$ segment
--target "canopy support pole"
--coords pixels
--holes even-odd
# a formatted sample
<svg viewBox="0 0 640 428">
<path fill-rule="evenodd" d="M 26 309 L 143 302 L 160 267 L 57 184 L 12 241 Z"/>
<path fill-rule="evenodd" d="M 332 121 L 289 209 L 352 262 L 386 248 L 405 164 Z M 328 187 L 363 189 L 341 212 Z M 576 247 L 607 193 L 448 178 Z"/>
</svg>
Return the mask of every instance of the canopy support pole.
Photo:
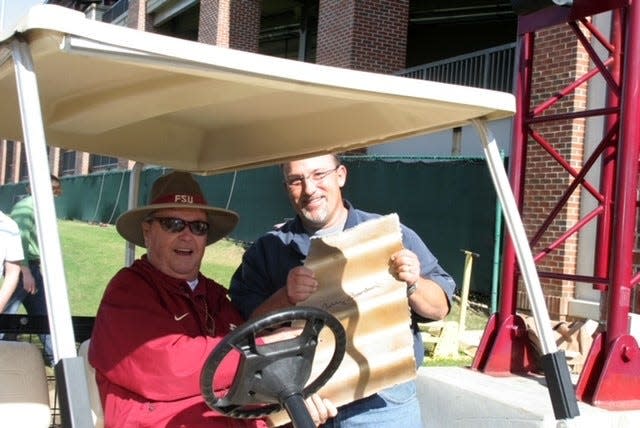
<svg viewBox="0 0 640 428">
<path fill-rule="evenodd" d="M 128 200 L 128 210 L 138 207 L 140 182 L 143 164 L 139 162 L 136 162 L 130 172 Z M 127 242 L 125 252 L 125 266 L 131 266 L 135 260 L 135 244 Z"/>
<path fill-rule="evenodd" d="M 88 389 L 82 360 L 77 354 L 60 245 L 50 174 L 38 87 L 28 43 L 15 39 L 11 43 L 22 126 L 31 190 L 33 195 L 35 219 L 39 246 L 42 260 L 47 262 L 41 264 L 45 289 L 38 292 L 45 292 L 48 309 L 48 318 L 53 347 L 54 359 L 56 363 L 56 373 L 61 373 L 60 368 L 75 365 L 77 370 L 64 371 L 64 379 L 58 379 L 58 383 L 66 385 L 66 396 L 61 398 L 61 402 L 74 403 L 74 412 L 68 412 L 63 408 L 61 414 L 65 427 L 87 427 L 93 424 L 90 409 Z"/>
<path fill-rule="evenodd" d="M 506 224 L 515 249 L 517 259 L 531 306 L 536 328 L 539 334 L 542 352 L 542 364 L 556 419 L 563 419 L 572 418 L 579 415 L 577 402 L 564 352 L 557 348 L 543 294 L 542 289 L 526 234 L 510 184 L 502 162 L 495 138 L 484 121 L 474 119 L 472 122 L 480 137 L 492 180 L 503 211 Z"/>
<path fill-rule="evenodd" d="M 74 338 L 59 238 L 50 175 L 43 124 L 36 77 L 34 71 L 28 44 L 22 41 L 14 40 L 12 46 L 19 103 L 21 116 L 25 150 L 29 174 L 31 192 L 33 196 L 36 226 L 41 255 L 41 259 L 46 261 L 42 266 L 46 297 L 49 308 L 48 315 L 55 359 L 77 356 Z M 57 288 L 55 294 L 50 291 L 53 287 Z"/>
</svg>

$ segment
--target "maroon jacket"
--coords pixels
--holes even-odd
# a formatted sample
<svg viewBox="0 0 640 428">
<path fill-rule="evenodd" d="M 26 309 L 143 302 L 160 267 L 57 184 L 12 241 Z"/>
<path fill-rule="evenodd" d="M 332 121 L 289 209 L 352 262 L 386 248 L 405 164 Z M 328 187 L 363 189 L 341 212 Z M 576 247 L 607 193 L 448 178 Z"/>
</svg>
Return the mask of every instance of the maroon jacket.
<svg viewBox="0 0 640 428">
<path fill-rule="evenodd" d="M 186 282 L 165 275 L 152 266 L 144 256 L 130 267 L 120 270 L 109 283 L 98 310 L 89 349 L 89 361 L 96 370 L 96 379 L 104 408 L 105 428 L 142 427 L 266 427 L 263 420 L 235 419 L 225 417 L 211 410 L 204 401 L 200 393 L 199 377 L 205 359 L 232 327 L 245 322 L 231 304 L 223 287 L 200 274 L 198 287 L 192 292 Z M 235 355 L 224 360 L 218 369 L 214 386 L 218 390 L 229 388 L 237 369 L 238 359 Z"/>
</svg>

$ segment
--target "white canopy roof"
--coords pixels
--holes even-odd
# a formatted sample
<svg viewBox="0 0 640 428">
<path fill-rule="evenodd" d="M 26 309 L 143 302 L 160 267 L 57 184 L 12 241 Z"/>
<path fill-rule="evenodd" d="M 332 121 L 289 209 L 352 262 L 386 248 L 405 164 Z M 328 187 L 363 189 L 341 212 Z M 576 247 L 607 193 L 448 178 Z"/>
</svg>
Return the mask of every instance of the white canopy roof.
<svg viewBox="0 0 640 428">
<path fill-rule="evenodd" d="M 32 7 L 13 32 L 3 31 L 5 45 L 13 39 L 22 38 L 29 43 L 37 77 L 47 143 L 53 146 L 118 157 L 185 170 L 214 173 L 275 163 L 293 157 L 354 149 L 462 125 L 473 119 L 497 119 L 513 115 L 516 102 L 511 94 L 394 76 L 348 70 L 277 58 L 192 42 L 89 20 L 82 13 L 50 4 Z M 0 51 L 0 138 L 23 140 L 13 61 Z"/>
</svg>

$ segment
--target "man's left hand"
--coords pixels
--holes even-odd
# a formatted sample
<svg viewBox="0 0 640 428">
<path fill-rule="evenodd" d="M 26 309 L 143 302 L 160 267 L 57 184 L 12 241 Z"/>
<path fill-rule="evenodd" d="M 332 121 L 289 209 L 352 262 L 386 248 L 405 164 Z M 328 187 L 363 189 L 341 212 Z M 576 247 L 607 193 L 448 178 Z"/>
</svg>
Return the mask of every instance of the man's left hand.
<svg viewBox="0 0 640 428">
<path fill-rule="evenodd" d="M 390 273 L 399 281 L 403 281 L 409 286 L 414 284 L 420 279 L 420 263 L 416 254 L 409 250 L 403 249 L 393 254 L 390 259 Z"/>
</svg>

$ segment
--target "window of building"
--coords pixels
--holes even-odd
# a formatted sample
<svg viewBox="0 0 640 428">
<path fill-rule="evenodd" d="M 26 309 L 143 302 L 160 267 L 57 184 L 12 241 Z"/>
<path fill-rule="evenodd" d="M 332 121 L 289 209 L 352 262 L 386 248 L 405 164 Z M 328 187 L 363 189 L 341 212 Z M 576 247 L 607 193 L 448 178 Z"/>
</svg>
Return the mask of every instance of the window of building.
<svg viewBox="0 0 640 428">
<path fill-rule="evenodd" d="M 516 40 L 517 17 L 513 11 L 510 0 L 496 0 L 492 2 L 477 0 L 450 0 L 446 1 L 420 0 L 411 0 L 410 5 L 410 15 L 407 42 L 407 48 L 406 67 L 412 67 L 511 43 Z"/>
<path fill-rule="evenodd" d="M 121 22 L 126 16 L 128 12 L 129 4 L 129 0 L 120 0 L 116 1 L 111 1 L 109 2 L 103 1 L 104 6 L 111 6 L 102 14 L 102 21 L 115 24 L 121 24 Z"/>
<path fill-rule="evenodd" d="M 316 51 L 318 16 L 318 0 L 307 0 L 302 2 L 291 0 L 278 2 L 263 2 L 260 28 L 259 53 L 267 55 L 309 62 L 316 62 Z M 305 46 L 302 53 L 301 46 Z"/>
<path fill-rule="evenodd" d="M 99 155 L 90 155 L 90 172 L 104 171 L 118 168 L 118 159 L 114 157 L 105 156 Z"/>
<path fill-rule="evenodd" d="M 25 148 L 24 144 L 20 153 L 19 180 L 20 181 L 28 180 L 29 178 L 28 171 L 28 167 L 25 149 Z"/>
<path fill-rule="evenodd" d="M 6 143 L 5 172 L 4 183 L 9 183 L 13 182 L 13 178 L 15 171 L 16 166 L 14 162 L 14 152 L 15 142 L 13 141 L 7 140 Z"/>
<path fill-rule="evenodd" d="M 59 170 L 61 176 L 67 175 L 71 175 L 75 174 L 76 154 L 78 152 L 71 150 L 65 150 L 61 152 L 60 161 L 60 165 Z"/>
<path fill-rule="evenodd" d="M 154 32 L 161 34 L 193 41 L 198 41 L 198 29 L 200 10 L 200 6 L 198 2 L 192 6 L 186 9 L 172 18 L 161 24 L 154 27 Z"/>
</svg>

